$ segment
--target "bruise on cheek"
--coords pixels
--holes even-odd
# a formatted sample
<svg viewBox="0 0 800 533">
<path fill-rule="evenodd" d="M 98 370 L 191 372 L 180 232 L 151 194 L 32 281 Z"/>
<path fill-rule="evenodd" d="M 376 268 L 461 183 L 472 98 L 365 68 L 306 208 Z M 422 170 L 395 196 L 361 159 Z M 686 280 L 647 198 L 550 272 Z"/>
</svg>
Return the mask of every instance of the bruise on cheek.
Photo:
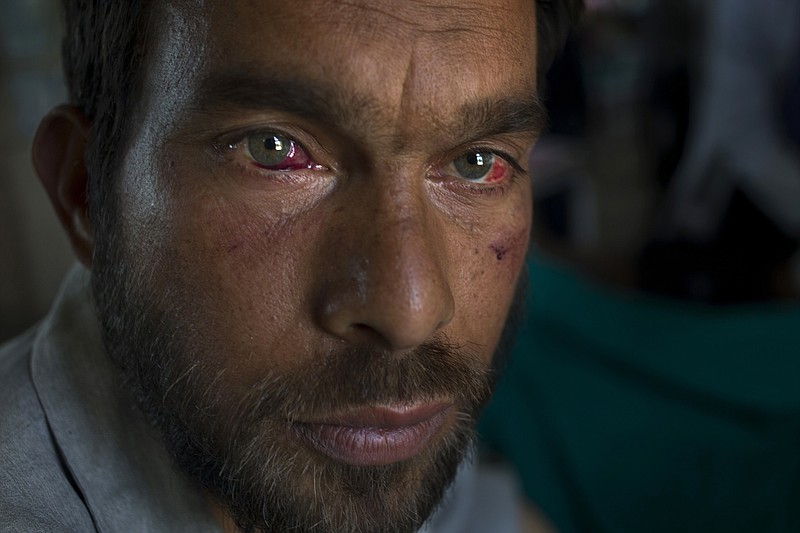
<svg viewBox="0 0 800 533">
<path fill-rule="evenodd" d="M 505 257 L 509 250 L 504 244 L 491 244 L 490 248 L 496 255 L 497 261 L 502 261 Z"/>
<path fill-rule="evenodd" d="M 515 266 L 524 256 L 528 240 L 527 237 L 527 232 L 523 230 L 512 234 L 503 236 L 489 244 L 488 248 L 495 258 L 497 263 L 508 262 Z"/>
</svg>

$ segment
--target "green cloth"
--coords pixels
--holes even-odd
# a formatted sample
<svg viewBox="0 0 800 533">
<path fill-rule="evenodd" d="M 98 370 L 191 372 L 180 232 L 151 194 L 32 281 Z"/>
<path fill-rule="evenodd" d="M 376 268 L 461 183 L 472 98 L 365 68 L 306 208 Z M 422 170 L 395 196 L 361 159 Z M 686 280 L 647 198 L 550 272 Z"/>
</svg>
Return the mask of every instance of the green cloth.
<svg viewBox="0 0 800 533">
<path fill-rule="evenodd" d="M 488 445 L 508 457 L 519 469 L 527 496 L 549 515 L 562 533 L 582 532 L 800 532 L 800 305 L 765 304 L 719 308 L 618 292 L 592 283 L 556 264 L 534 256 L 529 262 L 531 283 L 526 321 L 518 339 L 510 365 L 480 423 L 481 436 Z"/>
</svg>

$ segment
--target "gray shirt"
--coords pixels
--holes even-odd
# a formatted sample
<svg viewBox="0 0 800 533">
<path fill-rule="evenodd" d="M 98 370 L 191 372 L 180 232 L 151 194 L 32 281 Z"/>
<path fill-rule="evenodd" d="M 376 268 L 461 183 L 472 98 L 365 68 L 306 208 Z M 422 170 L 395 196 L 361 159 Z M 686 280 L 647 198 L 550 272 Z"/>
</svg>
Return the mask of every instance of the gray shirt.
<svg viewBox="0 0 800 533">
<path fill-rule="evenodd" d="M 40 326 L 0 348 L 0 532 L 204 532 L 220 532 L 198 488 L 174 469 L 156 431 L 147 423 L 104 352 L 88 286 L 89 276 L 85 269 L 77 266 L 69 275 L 52 310 Z M 518 532 L 517 495 L 512 476 L 502 469 L 478 468 L 472 463 L 463 466 L 443 505 L 422 531 L 426 533 Z"/>
</svg>

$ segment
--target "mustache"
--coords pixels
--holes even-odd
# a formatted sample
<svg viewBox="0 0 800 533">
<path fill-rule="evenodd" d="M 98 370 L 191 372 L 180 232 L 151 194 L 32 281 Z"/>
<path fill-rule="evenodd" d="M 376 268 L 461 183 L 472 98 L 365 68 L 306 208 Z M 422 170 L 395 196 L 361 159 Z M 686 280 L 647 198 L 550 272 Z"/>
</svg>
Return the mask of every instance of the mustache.
<svg viewBox="0 0 800 533">
<path fill-rule="evenodd" d="M 453 399 L 457 405 L 473 410 L 487 402 L 498 373 L 475 355 L 438 337 L 402 354 L 364 348 L 347 348 L 315 357 L 307 363 L 288 372 L 270 374 L 256 381 L 239 403 L 238 416 L 247 411 L 256 420 L 272 417 L 277 413 L 291 421 L 307 419 L 359 406 L 387 404 L 398 405 Z"/>
</svg>

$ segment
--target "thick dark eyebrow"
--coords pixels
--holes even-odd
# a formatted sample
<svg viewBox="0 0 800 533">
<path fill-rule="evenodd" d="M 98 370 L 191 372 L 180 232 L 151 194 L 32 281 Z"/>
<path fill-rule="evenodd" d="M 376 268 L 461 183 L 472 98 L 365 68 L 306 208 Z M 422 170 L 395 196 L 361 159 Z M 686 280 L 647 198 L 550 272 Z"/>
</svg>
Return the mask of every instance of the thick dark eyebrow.
<svg viewBox="0 0 800 533">
<path fill-rule="evenodd" d="M 546 129 L 548 121 L 546 108 L 534 92 L 522 97 L 509 97 L 472 102 L 463 105 L 458 113 L 461 120 L 458 125 L 458 135 L 465 139 L 479 139 L 503 134 L 524 133 L 539 135 Z"/>
<path fill-rule="evenodd" d="M 336 86 L 295 79 L 288 79 L 257 74 L 247 70 L 228 72 L 217 72 L 206 77 L 192 100 L 192 108 L 198 112 L 211 114 L 231 108 L 256 111 L 280 111 L 318 122 L 342 126 L 347 124 L 361 122 L 366 118 L 362 115 L 379 113 L 378 109 L 365 109 L 370 103 L 353 95 L 349 95 Z"/>
<path fill-rule="evenodd" d="M 212 114 L 230 109 L 260 111 L 269 110 L 283 112 L 347 131 L 358 131 L 392 122 L 392 118 L 386 108 L 373 98 L 351 93 L 334 84 L 266 75 L 248 70 L 214 72 L 204 79 L 190 104 L 194 111 L 203 114 Z M 439 123 L 437 127 L 446 128 L 450 136 L 465 142 L 502 134 L 519 133 L 541 134 L 547 123 L 547 112 L 534 92 L 521 96 L 501 96 L 464 103 L 459 109 L 454 123 Z"/>
</svg>

